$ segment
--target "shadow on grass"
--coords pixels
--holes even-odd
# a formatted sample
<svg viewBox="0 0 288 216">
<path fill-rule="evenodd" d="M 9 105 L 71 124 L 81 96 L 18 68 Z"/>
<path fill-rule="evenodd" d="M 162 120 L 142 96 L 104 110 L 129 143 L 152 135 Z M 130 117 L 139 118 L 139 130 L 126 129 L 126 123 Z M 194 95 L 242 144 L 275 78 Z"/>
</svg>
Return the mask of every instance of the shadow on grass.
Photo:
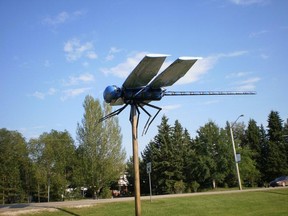
<svg viewBox="0 0 288 216">
<path fill-rule="evenodd" d="M 74 216 L 80 216 L 80 215 L 72 212 L 65 209 L 59 208 L 54 208 L 58 210 L 66 213 Z"/>
<path fill-rule="evenodd" d="M 44 211 L 45 207 L 47 209 L 55 209 L 66 213 L 73 216 L 80 216 L 80 215 L 63 208 L 50 206 L 44 206 L 46 205 L 40 206 L 32 206 L 29 204 L 14 204 L 10 205 L 0 205 L 0 210 L 1 208 L 14 209 L 22 209 L 30 207 L 34 207 L 34 209 L 39 209 L 43 208 L 44 212 L 45 210 Z"/>
<path fill-rule="evenodd" d="M 45 208 L 48 209 L 55 209 L 66 213 L 70 215 L 77 216 L 82 216 L 80 215 L 75 213 L 63 208 L 51 206 L 38 206 L 37 209 L 39 207 L 45 209 Z"/>
</svg>

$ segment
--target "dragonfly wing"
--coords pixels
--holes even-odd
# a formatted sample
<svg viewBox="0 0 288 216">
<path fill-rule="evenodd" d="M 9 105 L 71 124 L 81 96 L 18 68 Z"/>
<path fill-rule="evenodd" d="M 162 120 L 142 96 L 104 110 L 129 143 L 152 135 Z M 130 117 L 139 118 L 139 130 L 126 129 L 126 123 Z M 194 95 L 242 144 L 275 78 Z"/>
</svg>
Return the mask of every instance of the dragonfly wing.
<svg viewBox="0 0 288 216">
<path fill-rule="evenodd" d="M 135 88 L 145 86 L 155 77 L 161 67 L 167 56 L 168 55 L 156 54 L 149 54 L 151 55 L 146 55 L 130 74 L 127 78 L 123 84 L 124 89 L 125 88 Z"/>
<path fill-rule="evenodd" d="M 173 85 L 173 84 L 186 74 L 188 71 L 194 64 L 197 60 L 199 58 L 191 57 L 181 57 L 177 59 L 172 63 L 172 64 L 156 77 L 149 85 L 152 88 L 159 88 Z"/>
</svg>

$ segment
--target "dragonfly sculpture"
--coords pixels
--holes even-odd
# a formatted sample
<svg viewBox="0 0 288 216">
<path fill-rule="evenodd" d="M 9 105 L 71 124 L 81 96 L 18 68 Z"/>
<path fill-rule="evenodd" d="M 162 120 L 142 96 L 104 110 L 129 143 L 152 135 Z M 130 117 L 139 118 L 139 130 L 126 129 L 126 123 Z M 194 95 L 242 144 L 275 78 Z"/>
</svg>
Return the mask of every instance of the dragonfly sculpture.
<svg viewBox="0 0 288 216">
<path fill-rule="evenodd" d="M 130 120 L 132 127 L 133 164 L 134 168 L 134 179 L 135 201 L 135 216 L 141 216 L 140 187 L 139 161 L 138 154 L 138 140 L 137 135 L 140 110 L 144 111 L 149 117 L 143 129 L 143 133 L 146 133 L 150 125 L 161 110 L 161 108 L 149 103 L 152 101 L 159 101 L 165 96 L 201 95 L 240 95 L 255 94 L 255 92 L 204 91 L 177 91 L 166 91 L 165 87 L 171 86 L 187 73 L 189 70 L 196 62 L 200 58 L 192 57 L 181 57 L 177 59 L 161 73 L 157 75 L 167 56 L 165 55 L 153 54 L 155 55 L 146 55 L 134 69 L 123 83 L 122 87 L 118 87 L 114 85 L 106 87 L 103 94 L 105 102 L 113 106 L 122 105 L 122 107 L 107 115 L 100 119 L 100 122 L 112 117 L 118 115 L 129 105 L 131 106 L 130 116 Z M 157 109 L 156 115 L 152 116 L 146 109 L 145 107 L 149 107 Z"/>
<path fill-rule="evenodd" d="M 158 73 L 167 56 L 168 55 L 153 54 L 145 56 L 130 74 L 124 82 L 121 88 L 115 85 L 108 86 L 104 91 L 103 95 L 105 102 L 113 106 L 119 105 L 123 105 L 122 107 L 100 119 L 100 122 L 121 113 L 128 105 L 135 105 L 139 117 L 140 112 L 139 108 L 145 112 L 149 117 L 144 127 L 142 135 L 148 131 L 149 127 L 158 114 L 161 110 L 161 108 L 149 103 L 152 101 L 157 101 L 161 100 L 163 96 L 175 96 L 198 95 L 240 95 L 255 94 L 255 92 L 231 91 L 167 91 L 165 87 L 171 86 L 187 73 L 191 67 L 195 64 L 199 57 L 181 57 L 177 59 L 161 73 L 157 76 Z M 152 107 L 158 110 L 152 119 L 152 115 L 146 110 L 144 106 Z"/>
</svg>

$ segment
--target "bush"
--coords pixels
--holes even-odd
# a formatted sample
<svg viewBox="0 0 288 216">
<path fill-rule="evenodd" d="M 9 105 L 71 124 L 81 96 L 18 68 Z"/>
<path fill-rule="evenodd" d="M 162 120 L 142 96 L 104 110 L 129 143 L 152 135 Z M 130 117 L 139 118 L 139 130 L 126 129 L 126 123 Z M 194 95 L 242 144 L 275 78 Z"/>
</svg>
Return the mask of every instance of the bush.
<svg viewBox="0 0 288 216">
<path fill-rule="evenodd" d="M 103 199 L 111 198 L 112 197 L 112 193 L 109 187 L 104 187 L 103 189 L 102 187 L 100 194 L 100 198 Z"/>
<path fill-rule="evenodd" d="M 197 181 L 193 181 L 191 184 L 191 187 L 193 192 L 197 192 L 197 191 L 200 186 L 200 185 Z"/>
<path fill-rule="evenodd" d="M 174 184 L 174 190 L 176 194 L 183 193 L 184 189 L 185 189 L 185 185 L 183 181 L 182 180 L 180 181 L 176 181 Z"/>
</svg>

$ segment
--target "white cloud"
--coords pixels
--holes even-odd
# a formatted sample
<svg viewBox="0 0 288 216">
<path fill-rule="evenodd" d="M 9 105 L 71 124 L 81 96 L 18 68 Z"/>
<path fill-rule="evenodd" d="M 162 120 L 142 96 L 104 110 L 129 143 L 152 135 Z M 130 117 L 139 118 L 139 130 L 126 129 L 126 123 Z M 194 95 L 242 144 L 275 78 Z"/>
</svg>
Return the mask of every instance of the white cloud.
<svg viewBox="0 0 288 216">
<path fill-rule="evenodd" d="M 268 31 L 266 30 L 261 30 L 263 31 L 254 32 L 250 33 L 249 36 L 251 38 L 255 38 L 259 37 L 264 34 L 268 33 Z"/>
<path fill-rule="evenodd" d="M 141 53 L 137 53 L 133 56 L 127 58 L 125 62 L 119 64 L 114 67 L 108 68 L 102 68 L 101 70 L 104 74 L 108 75 L 111 74 L 118 77 L 122 78 L 126 78 L 130 73 L 137 65 L 147 53 L 143 52 L 139 52 Z"/>
<path fill-rule="evenodd" d="M 213 67 L 217 60 L 216 59 L 211 57 L 206 57 L 208 58 L 199 59 L 192 67 L 183 78 L 180 79 L 176 84 L 180 85 L 185 84 L 191 83 L 196 81 L 200 79 L 201 75 L 205 74 L 208 71 Z"/>
<path fill-rule="evenodd" d="M 220 102 L 219 100 L 210 100 L 205 102 L 204 101 L 203 105 L 209 105 L 216 104 Z"/>
<path fill-rule="evenodd" d="M 260 77 L 256 77 L 256 76 L 253 77 L 251 76 L 252 72 L 239 72 L 235 73 L 231 73 L 224 78 L 232 80 L 231 85 L 231 86 L 235 86 L 232 88 L 239 91 L 254 91 L 256 88 L 256 83 L 258 83 L 261 79 Z"/>
<path fill-rule="evenodd" d="M 57 91 L 55 88 L 51 88 L 49 89 L 47 94 L 50 95 L 54 95 Z"/>
<path fill-rule="evenodd" d="M 93 51 L 89 51 L 86 53 L 86 57 L 89 59 L 96 59 L 98 57 L 96 53 Z"/>
<path fill-rule="evenodd" d="M 161 106 L 162 110 L 162 113 L 165 114 L 169 113 L 171 111 L 176 110 L 180 108 L 181 108 L 182 105 L 180 104 L 173 104 L 169 105 Z"/>
<path fill-rule="evenodd" d="M 229 58 L 236 57 L 244 55 L 248 53 L 247 51 L 234 51 L 236 52 L 226 53 L 217 53 L 219 54 L 209 56 L 198 60 L 187 73 L 184 77 L 179 80 L 176 84 L 180 84 L 179 85 L 191 83 L 198 81 L 201 77 L 203 75 L 213 68 L 218 61 L 223 58 Z"/>
<path fill-rule="evenodd" d="M 172 104 L 174 105 L 169 105 L 163 106 L 161 107 L 164 112 L 167 111 L 174 110 L 179 108 L 182 106 L 179 104 Z"/>
<path fill-rule="evenodd" d="M 242 91 L 251 91 L 255 90 L 256 86 L 256 83 L 260 81 L 261 79 L 258 77 L 252 77 L 245 80 L 241 81 L 240 80 L 237 84 L 238 86 L 236 88 L 237 90 Z"/>
<path fill-rule="evenodd" d="M 42 21 L 43 24 L 48 24 L 46 25 L 54 26 L 54 27 L 58 25 L 63 24 L 71 20 L 73 20 L 79 17 L 86 13 L 85 12 L 80 10 L 71 13 L 64 11 L 63 11 L 58 14 L 54 16 L 49 16 L 45 17 Z"/>
<path fill-rule="evenodd" d="M 46 92 L 35 91 L 32 95 L 32 96 L 42 100 L 44 100 L 47 95 L 51 95 L 50 96 L 55 94 L 57 91 L 55 88 L 48 88 L 50 89 Z"/>
<path fill-rule="evenodd" d="M 264 59 L 264 60 L 269 58 L 269 56 L 263 53 L 259 56 L 263 59 Z"/>
<path fill-rule="evenodd" d="M 269 1 L 267 0 L 228 0 L 232 3 L 238 5 L 245 5 L 260 4 L 265 4 Z"/>
<path fill-rule="evenodd" d="M 43 100 L 45 97 L 45 93 L 37 91 L 35 92 L 31 95 L 39 99 Z"/>
<path fill-rule="evenodd" d="M 243 77 L 251 73 L 249 72 L 237 72 L 229 74 L 224 78 L 229 79 L 234 78 L 238 78 Z"/>
<path fill-rule="evenodd" d="M 69 16 L 68 12 L 65 11 L 61 12 L 55 16 L 51 17 L 52 16 L 48 16 L 42 20 L 44 24 L 53 25 L 53 26 L 56 25 L 64 23 L 69 19 L 70 15 Z"/>
<path fill-rule="evenodd" d="M 213 56 L 212 57 L 217 59 L 217 60 L 221 58 L 225 58 L 225 57 L 227 58 L 232 57 L 236 57 L 244 55 L 248 53 L 248 51 L 243 50 L 239 50 L 241 51 L 237 51 L 228 53 L 220 53 Z"/>
<path fill-rule="evenodd" d="M 114 59 L 115 55 L 113 54 L 115 54 L 121 51 L 121 50 L 115 47 L 111 47 L 108 54 L 105 59 L 107 60 L 105 61 L 110 61 Z"/>
<path fill-rule="evenodd" d="M 66 54 L 66 57 L 67 61 L 71 61 L 69 62 L 75 61 L 83 57 L 85 57 L 89 59 L 95 59 L 98 57 L 94 49 L 94 46 L 92 42 L 81 43 L 79 39 L 75 38 L 70 40 L 69 40 L 64 44 L 64 48 L 63 49 Z"/>
<path fill-rule="evenodd" d="M 64 81 L 64 85 L 66 86 L 77 85 L 79 84 L 91 82 L 95 80 L 94 75 L 89 73 L 84 73 L 86 74 L 82 74 L 78 76 L 70 76 L 68 81 Z"/>
<path fill-rule="evenodd" d="M 93 88 L 87 87 L 84 88 L 79 88 L 64 90 L 63 92 L 63 96 L 61 98 L 62 101 L 66 100 L 70 98 L 72 98 L 79 95 L 84 93 L 90 90 L 91 89 Z"/>
<path fill-rule="evenodd" d="M 81 64 L 85 67 L 89 67 L 89 62 L 86 61 Z"/>
</svg>

